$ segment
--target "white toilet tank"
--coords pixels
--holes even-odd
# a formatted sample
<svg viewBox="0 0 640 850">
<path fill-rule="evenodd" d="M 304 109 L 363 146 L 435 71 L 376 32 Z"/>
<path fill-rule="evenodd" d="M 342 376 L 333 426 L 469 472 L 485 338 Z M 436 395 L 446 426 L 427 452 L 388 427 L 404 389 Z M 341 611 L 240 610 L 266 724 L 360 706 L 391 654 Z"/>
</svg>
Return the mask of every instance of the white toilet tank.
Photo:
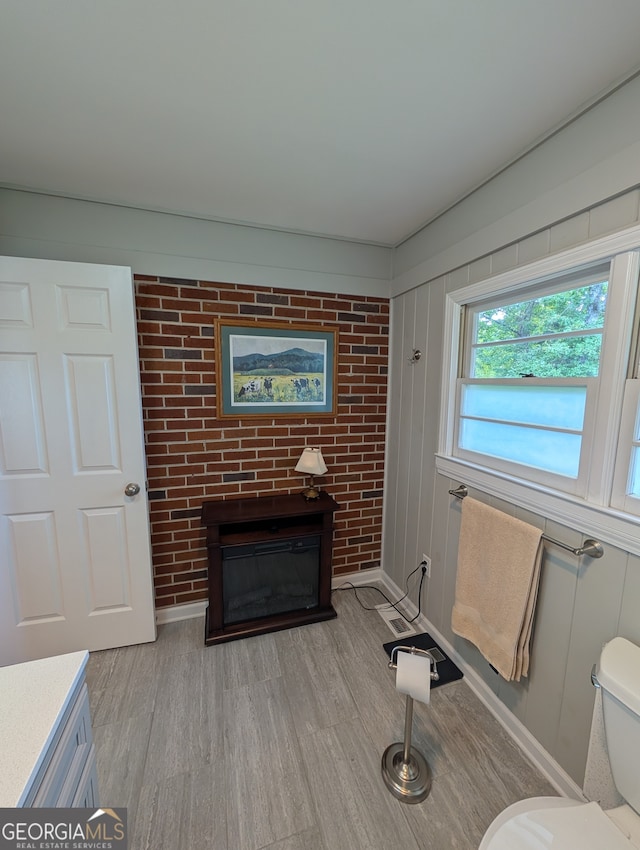
<svg viewBox="0 0 640 850">
<path fill-rule="evenodd" d="M 621 637 L 615 637 L 604 648 L 601 654 L 597 671 L 597 680 L 602 689 L 603 712 L 606 739 L 612 773 L 618 791 L 635 810 L 640 813 L 640 713 L 640 647 Z"/>
</svg>

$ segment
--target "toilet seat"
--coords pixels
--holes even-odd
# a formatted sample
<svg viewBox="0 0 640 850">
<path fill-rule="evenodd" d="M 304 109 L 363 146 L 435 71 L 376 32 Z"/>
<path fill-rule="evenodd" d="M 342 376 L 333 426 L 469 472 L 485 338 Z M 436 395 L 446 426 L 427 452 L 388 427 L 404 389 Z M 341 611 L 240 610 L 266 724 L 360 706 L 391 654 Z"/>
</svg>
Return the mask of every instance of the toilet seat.
<svg viewBox="0 0 640 850">
<path fill-rule="evenodd" d="M 494 820 L 484 837 L 479 850 L 552 850 L 625 850 L 633 850 L 637 848 L 595 802 L 587 803 L 561 798 L 542 797 L 520 801 L 507 808 Z"/>
</svg>

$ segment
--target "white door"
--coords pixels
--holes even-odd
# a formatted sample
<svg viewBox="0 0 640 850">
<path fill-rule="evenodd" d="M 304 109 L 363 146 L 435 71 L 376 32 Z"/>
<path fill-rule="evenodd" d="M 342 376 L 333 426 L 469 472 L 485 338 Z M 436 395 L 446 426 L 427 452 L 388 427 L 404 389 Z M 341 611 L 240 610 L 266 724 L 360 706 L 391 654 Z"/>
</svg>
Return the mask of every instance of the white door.
<svg viewBox="0 0 640 850">
<path fill-rule="evenodd" d="M 150 550 L 136 331 L 131 270 L 119 267 L 0 257 L 0 666 L 82 649 L 94 650 L 151 641 L 156 637 Z M 129 483 L 140 487 L 136 495 L 125 495 Z"/>
</svg>

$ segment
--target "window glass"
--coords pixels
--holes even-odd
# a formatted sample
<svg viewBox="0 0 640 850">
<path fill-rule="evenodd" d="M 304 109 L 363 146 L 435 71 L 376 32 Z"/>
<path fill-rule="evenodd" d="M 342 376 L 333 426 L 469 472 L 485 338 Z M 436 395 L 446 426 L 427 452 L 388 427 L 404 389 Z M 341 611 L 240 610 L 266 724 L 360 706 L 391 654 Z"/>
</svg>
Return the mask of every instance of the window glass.
<svg viewBox="0 0 640 850">
<path fill-rule="evenodd" d="M 473 340 L 471 346 L 470 376 L 487 378 L 506 377 L 516 378 L 526 375 L 541 377 L 575 377 L 598 376 L 602 335 L 607 298 L 608 282 L 603 280 L 596 283 L 515 303 L 475 311 Z"/>
<path fill-rule="evenodd" d="M 640 497 L 640 451 L 638 446 L 634 446 L 631 455 L 631 470 L 628 494 L 636 497 Z"/>
<path fill-rule="evenodd" d="M 462 391 L 461 414 L 466 417 L 488 418 L 539 425 L 545 425 L 567 430 L 581 430 L 583 426 L 587 392 L 586 384 L 577 386 L 559 385 L 554 386 L 493 384 L 465 384 Z"/>
<path fill-rule="evenodd" d="M 640 497 L 640 409 L 636 409 L 634 429 L 632 439 L 631 457 L 628 494 L 635 497 Z"/>
<path fill-rule="evenodd" d="M 460 436 L 460 443 L 465 449 L 508 460 L 556 474 L 574 478 L 578 476 L 582 435 L 480 420 L 467 419 L 461 421 Z"/>
</svg>

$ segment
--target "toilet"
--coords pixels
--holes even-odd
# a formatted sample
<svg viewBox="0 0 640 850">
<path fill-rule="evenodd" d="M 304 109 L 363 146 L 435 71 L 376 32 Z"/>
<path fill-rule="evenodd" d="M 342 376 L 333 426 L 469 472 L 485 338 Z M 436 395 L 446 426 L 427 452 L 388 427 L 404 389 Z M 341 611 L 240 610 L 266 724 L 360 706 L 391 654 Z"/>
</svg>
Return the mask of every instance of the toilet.
<svg viewBox="0 0 640 850">
<path fill-rule="evenodd" d="M 605 733 L 611 769 L 617 790 L 626 802 L 622 805 L 605 811 L 597 802 L 583 802 L 561 797 L 538 797 L 516 802 L 498 815 L 489 827 L 478 850 L 602 850 L 640 850 L 640 648 L 624 638 L 616 637 L 605 646 L 601 654 L 594 681 L 601 689 Z"/>
</svg>

